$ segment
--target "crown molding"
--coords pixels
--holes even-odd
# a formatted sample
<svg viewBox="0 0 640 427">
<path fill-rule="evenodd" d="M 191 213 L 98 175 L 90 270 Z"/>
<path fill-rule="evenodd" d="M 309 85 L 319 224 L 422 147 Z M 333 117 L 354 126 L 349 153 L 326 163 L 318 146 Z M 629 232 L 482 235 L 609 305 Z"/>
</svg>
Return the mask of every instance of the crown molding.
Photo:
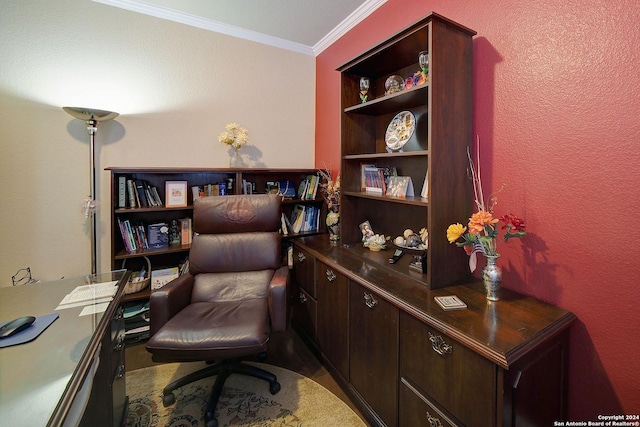
<svg viewBox="0 0 640 427">
<path fill-rule="evenodd" d="M 237 27 L 217 21 L 203 18 L 160 6 L 148 4 L 140 0 L 91 0 L 95 2 L 180 23 L 198 28 L 260 43 L 315 57 L 385 3 L 388 0 L 369 0 L 364 3 L 317 43 L 312 47 L 280 38 Z"/>
<path fill-rule="evenodd" d="M 159 6 L 155 5 L 151 5 L 137 0 L 92 0 L 92 1 L 151 16 L 176 22 L 195 27 L 264 44 L 308 55 L 314 55 L 313 48 L 309 46 L 230 25 L 218 21 L 207 19 Z"/>
<path fill-rule="evenodd" d="M 313 51 L 316 56 L 318 55 L 354 27 L 362 21 L 385 3 L 388 0 L 368 0 L 359 7 L 343 21 L 324 37 L 315 45 L 313 47 Z"/>
</svg>

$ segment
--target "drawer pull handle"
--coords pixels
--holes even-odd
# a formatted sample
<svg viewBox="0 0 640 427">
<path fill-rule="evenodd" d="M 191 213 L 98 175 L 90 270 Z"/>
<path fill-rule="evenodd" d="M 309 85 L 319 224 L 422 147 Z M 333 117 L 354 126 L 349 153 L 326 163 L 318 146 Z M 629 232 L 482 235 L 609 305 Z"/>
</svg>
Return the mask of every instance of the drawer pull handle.
<svg viewBox="0 0 640 427">
<path fill-rule="evenodd" d="M 377 307 L 378 302 L 373 296 L 372 294 L 364 293 L 364 297 L 365 303 L 368 308 L 373 309 L 376 305 Z"/>
<path fill-rule="evenodd" d="M 125 372 L 125 367 L 124 363 L 122 363 L 118 366 L 116 374 L 115 379 L 120 379 L 124 376 Z"/>
<path fill-rule="evenodd" d="M 122 319 L 124 315 L 124 308 L 121 306 L 119 306 L 117 310 L 113 319 L 117 321 Z"/>
<path fill-rule="evenodd" d="M 430 427 L 443 427 L 443 425 L 441 422 L 439 418 L 437 418 L 433 417 L 428 411 L 426 413 L 428 422 L 429 422 Z"/>
<path fill-rule="evenodd" d="M 307 300 L 306 296 L 302 293 L 299 294 L 299 299 L 301 303 L 303 303 L 307 302 Z"/>
<path fill-rule="evenodd" d="M 328 281 L 331 282 L 335 281 L 337 277 L 334 272 L 330 269 L 327 269 L 326 272 L 326 276 Z"/>
<path fill-rule="evenodd" d="M 114 349 L 115 352 L 119 352 L 123 349 L 124 345 L 125 338 L 124 334 L 118 336 Z"/>
<path fill-rule="evenodd" d="M 452 353 L 452 346 L 447 344 L 441 336 L 435 336 L 428 331 L 429 337 L 429 341 L 430 339 L 432 345 L 432 349 L 437 353 L 441 355 L 448 354 Z"/>
<path fill-rule="evenodd" d="M 306 259 L 305 255 L 301 252 L 300 251 L 297 255 L 299 263 L 300 262 L 301 263 L 305 261 Z"/>
</svg>

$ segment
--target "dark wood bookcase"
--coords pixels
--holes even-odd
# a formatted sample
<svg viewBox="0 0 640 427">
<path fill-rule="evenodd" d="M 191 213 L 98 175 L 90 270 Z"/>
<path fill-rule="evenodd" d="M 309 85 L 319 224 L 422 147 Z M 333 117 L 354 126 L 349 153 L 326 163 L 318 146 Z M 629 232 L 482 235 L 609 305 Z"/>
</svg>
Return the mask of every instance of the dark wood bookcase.
<svg viewBox="0 0 640 427">
<path fill-rule="evenodd" d="M 429 230 L 426 270 L 420 279 L 430 288 L 440 288 L 469 277 L 468 259 L 462 250 L 448 243 L 445 232 L 449 224 L 466 219 L 472 211 L 471 181 L 467 177 L 467 148 L 472 146 L 472 37 L 477 33 L 432 12 L 426 17 L 397 33 L 338 68 L 341 74 L 341 169 L 343 189 L 341 203 L 341 236 L 343 245 L 355 245 L 361 242 L 360 223 L 368 220 L 376 233 L 396 238 L 409 228 L 418 233 L 422 227 Z M 361 167 L 365 162 L 380 167 L 395 167 L 399 176 L 411 176 L 415 197 L 398 197 L 370 194 L 361 190 Z M 416 119 L 415 132 L 400 152 L 387 152 L 385 134 L 390 121 L 401 111 L 411 111 Z M 429 78 L 427 83 L 385 96 L 385 81 L 393 74 L 404 78 L 420 70 L 417 55 L 426 50 L 429 54 Z M 359 83 L 361 76 L 371 79 L 367 102 L 361 103 L 359 96 Z M 419 196 L 427 178 L 428 198 Z"/>
<path fill-rule="evenodd" d="M 234 184 L 230 194 L 243 194 L 242 185 L 237 184 L 246 181 L 252 183 L 253 193 L 266 193 L 268 182 L 285 181 L 293 182 L 297 191 L 299 183 L 310 175 L 316 175 L 317 169 L 234 169 L 186 168 L 160 168 L 110 167 L 105 169 L 111 173 L 111 269 L 126 267 L 131 270 L 138 270 L 147 264 L 146 257 L 151 264 L 152 269 L 164 268 L 177 266 L 187 258 L 190 245 L 172 245 L 164 249 L 147 249 L 130 252 L 126 251 L 118 223 L 118 219 L 146 225 L 191 217 L 193 212 L 193 196 L 191 187 L 218 183 L 233 179 Z M 166 202 L 165 181 L 187 181 L 187 207 L 158 207 L 120 208 L 118 201 L 119 195 L 118 180 L 121 176 L 135 180 L 144 181 L 158 189 L 162 203 Z M 323 219 L 326 214 L 324 201 L 318 189 L 315 199 L 301 199 L 295 198 L 283 200 L 283 211 L 289 218 L 296 204 L 317 206 L 320 210 L 319 231 L 300 233 L 290 233 L 283 237 L 283 244 L 288 245 L 293 238 L 326 232 Z M 129 301 L 148 298 L 150 290 L 148 287 L 140 292 L 124 296 L 123 301 Z"/>
</svg>

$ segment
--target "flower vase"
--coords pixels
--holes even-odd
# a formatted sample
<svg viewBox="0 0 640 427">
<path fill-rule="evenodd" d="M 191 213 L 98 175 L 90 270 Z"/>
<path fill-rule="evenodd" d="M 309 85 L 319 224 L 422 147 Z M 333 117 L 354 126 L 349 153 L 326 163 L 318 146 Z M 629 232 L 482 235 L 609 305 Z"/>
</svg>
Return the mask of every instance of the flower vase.
<svg viewBox="0 0 640 427">
<path fill-rule="evenodd" d="M 230 168 L 239 168 L 244 166 L 244 164 L 242 158 L 239 153 L 238 150 L 233 150 L 229 160 L 229 164 Z"/>
<path fill-rule="evenodd" d="M 482 278 L 485 290 L 485 294 L 488 301 L 497 301 L 500 299 L 502 279 L 502 272 L 501 267 L 497 266 L 496 262 L 500 255 L 492 256 L 487 255 L 486 258 L 487 262 L 486 266 L 482 268 Z"/>
<path fill-rule="evenodd" d="M 340 238 L 340 215 L 338 209 L 330 211 L 327 215 L 326 219 L 326 223 L 330 241 L 337 242 Z"/>
</svg>

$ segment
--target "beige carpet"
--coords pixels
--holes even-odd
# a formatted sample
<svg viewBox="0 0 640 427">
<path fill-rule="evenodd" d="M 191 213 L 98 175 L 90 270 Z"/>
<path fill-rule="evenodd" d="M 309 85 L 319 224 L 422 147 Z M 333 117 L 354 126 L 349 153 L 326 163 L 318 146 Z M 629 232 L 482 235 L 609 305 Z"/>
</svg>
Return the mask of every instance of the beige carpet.
<svg viewBox="0 0 640 427">
<path fill-rule="evenodd" d="M 272 396 L 267 382 L 247 376 L 234 374 L 227 380 L 216 411 L 219 427 L 230 426 L 258 426 L 262 427 L 281 426 L 303 427 L 322 426 L 360 427 L 366 425 L 346 404 L 321 385 L 294 372 L 273 366 L 250 362 L 274 373 L 282 387 L 280 392 Z M 177 403 L 165 409 L 162 403 L 162 388 L 172 381 L 205 366 L 200 363 L 158 365 L 126 373 L 127 394 L 130 400 L 126 427 L 204 427 L 204 411 L 215 377 L 204 379 L 184 387 L 175 393 Z"/>
</svg>

